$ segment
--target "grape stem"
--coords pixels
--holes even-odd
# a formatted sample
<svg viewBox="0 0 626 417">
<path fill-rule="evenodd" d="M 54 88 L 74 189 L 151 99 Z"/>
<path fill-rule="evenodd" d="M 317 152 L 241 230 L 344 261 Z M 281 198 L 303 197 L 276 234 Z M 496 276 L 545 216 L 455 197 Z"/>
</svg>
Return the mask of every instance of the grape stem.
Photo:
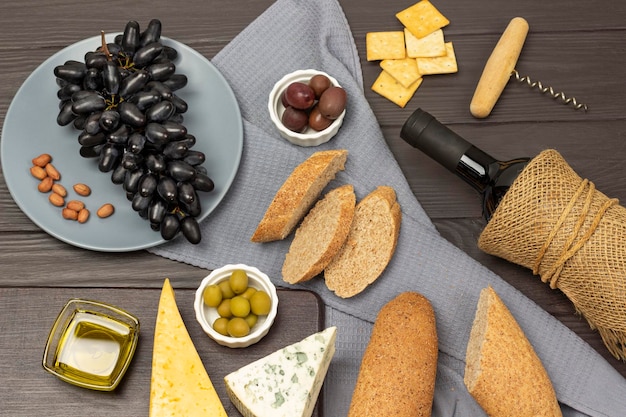
<svg viewBox="0 0 626 417">
<path fill-rule="evenodd" d="M 106 56 L 109 61 L 112 59 L 112 56 L 108 48 L 105 37 L 105 33 L 102 29 L 101 32 L 101 36 L 102 48 Z"/>
</svg>

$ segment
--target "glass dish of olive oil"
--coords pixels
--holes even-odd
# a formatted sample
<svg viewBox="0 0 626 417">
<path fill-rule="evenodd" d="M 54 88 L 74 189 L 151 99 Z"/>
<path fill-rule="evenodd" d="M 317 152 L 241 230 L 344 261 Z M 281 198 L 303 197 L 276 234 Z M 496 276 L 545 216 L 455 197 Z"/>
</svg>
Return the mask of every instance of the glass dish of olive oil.
<svg viewBox="0 0 626 417">
<path fill-rule="evenodd" d="M 129 313 L 114 306 L 99 302 L 79 299 L 70 299 L 57 318 L 52 328 L 44 351 L 43 368 L 65 381 L 78 386 L 95 390 L 110 391 L 116 388 L 131 362 L 138 341 L 139 327 L 139 320 Z"/>
</svg>

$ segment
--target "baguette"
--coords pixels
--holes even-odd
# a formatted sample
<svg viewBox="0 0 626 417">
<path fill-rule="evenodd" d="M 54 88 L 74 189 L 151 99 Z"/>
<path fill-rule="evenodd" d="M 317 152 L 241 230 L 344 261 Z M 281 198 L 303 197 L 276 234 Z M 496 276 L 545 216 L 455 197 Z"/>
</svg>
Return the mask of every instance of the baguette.
<svg viewBox="0 0 626 417">
<path fill-rule="evenodd" d="M 348 184 L 330 191 L 320 200 L 316 204 L 306 216 L 300 226 L 296 229 L 295 236 L 286 255 L 282 269 L 283 281 L 293 284 L 306 281 L 321 273 L 344 243 L 350 229 L 355 209 L 356 199 L 353 186 Z"/>
<path fill-rule="evenodd" d="M 401 213 L 394 189 L 386 186 L 379 186 L 357 204 L 349 234 L 343 246 L 324 271 L 324 278 L 327 287 L 343 298 L 349 298 L 361 292 L 381 275 L 394 254 L 399 234 L 401 221 Z"/>
<path fill-rule="evenodd" d="M 374 325 L 369 343 L 363 356 L 347 417 L 379 417 L 383 416 L 406 417 L 431 416 L 437 367 L 438 345 L 434 311 L 429 301 L 423 295 L 413 292 L 404 292 L 386 304 L 380 311 Z"/>
<path fill-rule="evenodd" d="M 490 417 L 525 417 L 562 417 L 554 389 L 547 373 L 527 338 L 511 313 L 496 293 L 490 286 L 481 291 L 467 349 L 464 382 L 469 392 Z"/>
<path fill-rule="evenodd" d="M 330 150 L 316 152 L 295 168 L 277 192 L 251 238 L 251 242 L 268 242 L 283 239 L 290 234 L 296 225 L 305 215 L 330 181 L 335 178 L 336 173 L 344 169 L 347 154 L 347 150 Z"/>
</svg>

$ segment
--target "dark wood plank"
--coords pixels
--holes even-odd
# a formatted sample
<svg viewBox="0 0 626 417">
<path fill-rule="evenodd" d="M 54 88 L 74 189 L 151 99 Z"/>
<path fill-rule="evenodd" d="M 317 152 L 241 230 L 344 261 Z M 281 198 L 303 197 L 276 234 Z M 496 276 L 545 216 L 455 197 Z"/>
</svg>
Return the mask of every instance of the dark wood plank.
<svg viewBox="0 0 626 417">
<path fill-rule="evenodd" d="M 0 288 L 0 349 L 3 353 L 2 370 L 4 387 L 0 392 L 1 414 L 15 416 L 53 415 L 66 417 L 91 415 L 106 416 L 140 416 L 148 413 L 154 328 L 160 291 L 156 289 L 149 289 L 39 288 Z M 59 380 L 44 371 L 41 362 L 47 336 L 57 314 L 68 300 L 75 297 L 98 300 L 118 306 L 137 316 L 140 321 L 140 340 L 131 365 L 119 386 L 112 392 L 102 392 L 79 388 Z M 279 313 L 270 333 L 258 343 L 245 349 L 232 349 L 218 345 L 205 334 L 195 319 L 193 304 L 195 292 L 191 290 L 175 289 L 177 302 L 187 328 L 229 416 L 240 415 L 228 399 L 223 382 L 225 375 L 255 360 L 302 339 L 323 328 L 323 306 L 317 296 L 311 292 L 292 290 L 279 290 Z"/>
</svg>

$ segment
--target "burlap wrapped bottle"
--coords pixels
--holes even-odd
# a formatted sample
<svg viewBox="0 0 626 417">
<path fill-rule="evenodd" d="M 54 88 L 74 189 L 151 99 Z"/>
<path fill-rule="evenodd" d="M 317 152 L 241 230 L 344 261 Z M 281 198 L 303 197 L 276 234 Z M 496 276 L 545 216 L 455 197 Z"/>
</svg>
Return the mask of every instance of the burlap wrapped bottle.
<svg viewBox="0 0 626 417">
<path fill-rule="evenodd" d="M 593 329 L 597 329 L 609 351 L 618 358 L 626 361 L 626 209 L 613 199 L 596 190 L 593 183 L 578 176 L 557 151 L 547 150 L 534 157 L 520 174 L 502 200 L 479 238 L 478 245 L 484 251 L 530 269 L 552 288 L 558 288 L 571 300 L 578 312 L 582 314 Z"/>
</svg>

